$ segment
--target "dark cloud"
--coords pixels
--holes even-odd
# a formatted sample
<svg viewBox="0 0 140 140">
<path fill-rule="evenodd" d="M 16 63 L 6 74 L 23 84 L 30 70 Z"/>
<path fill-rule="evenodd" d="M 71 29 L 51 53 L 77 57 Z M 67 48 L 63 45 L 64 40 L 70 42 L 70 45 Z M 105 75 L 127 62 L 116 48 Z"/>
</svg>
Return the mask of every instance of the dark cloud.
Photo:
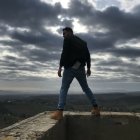
<svg viewBox="0 0 140 140">
<path fill-rule="evenodd" d="M 117 7 L 110 7 L 108 8 L 104 11 L 100 13 L 99 18 L 101 21 L 101 23 L 113 32 L 117 34 L 119 34 L 117 35 L 123 39 L 127 39 L 136 38 L 140 36 L 140 31 L 138 29 L 140 25 L 140 18 L 138 18 L 135 14 L 128 12 L 130 13 L 124 12 L 126 11 L 122 11 Z"/>
<path fill-rule="evenodd" d="M 95 12 L 96 11 L 94 7 L 89 3 L 86 1 L 75 0 L 77 1 L 73 0 L 70 0 L 72 1 L 69 3 L 69 7 L 71 7 L 67 10 L 66 11 L 65 13 L 70 16 L 77 17 L 77 18 L 81 18 L 82 21 L 84 21 L 85 20 L 90 18 L 88 17 L 91 17 L 95 15 L 94 11 Z M 82 19 L 83 16 L 83 20 Z"/>
<path fill-rule="evenodd" d="M 6 34 L 7 28 L 3 25 L 0 23 L 0 36 L 5 35 Z"/>
<path fill-rule="evenodd" d="M 116 40 L 113 35 L 112 37 L 111 34 L 108 33 L 104 34 L 106 33 L 101 33 L 97 34 L 99 33 L 91 34 L 89 32 L 88 36 L 87 34 L 78 34 L 81 38 L 87 41 L 89 49 L 94 52 L 102 51 L 103 52 L 107 50 L 105 49 L 112 48 L 113 48 L 115 44 Z"/>
<path fill-rule="evenodd" d="M 110 7 L 107 8 L 102 11 L 97 10 L 91 5 L 86 3 L 86 4 L 79 0 L 77 1 L 71 1 L 70 8 L 67 13 L 72 17 L 77 17 L 80 21 L 80 23 L 88 27 L 89 29 L 89 33 L 88 35 L 86 34 L 88 42 L 91 42 L 88 44 L 92 44 L 95 45 L 97 49 L 100 48 L 104 49 L 112 47 L 114 47 L 116 42 L 120 40 L 127 40 L 140 37 L 140 30 L 138 30 L 140 27 L 140 15 L 140 10 L 135 10 L 138 12 L 132 12 L 134 11 L 127 12 L 123 10 L 121 10 L 117 7 L 114 6 Z M 103 32 L 99 34 L 97 30 L 97 33 L 94 32 L 94 31 L 97 27 L 100 29 L 106 29 L 107 31 L 108 32 Z M 80 9 L 79 7 L 77 10 L 76 5 L 80 5 Z M 89 36 L 89 40 L 88 38 Z"/>
<path fill-rule="evenodd" d="M 126 47 L 124 48 L 120 48 L 109 50 L 108 51 L 109 53 L 110 51 L 112 55 L 113 54 L 118 57 L 122 57 L 131 58 L 135 58 L 140 57 L 140 49 L 136 48 L 138 49 L 134 48 Z"/>
<path fill-rule="evenodd" d="M 36 71 L 38 68 L 34 65 L 33 64 L 33 63 L 29 65 L 29 63 L 27 66 L 27 59 L 13 57 L 11 56 L 6 56 L 5 55 L 4 60 L 3 59 L 0 63 L 2 66 L 1 72 L 2 71 L 6 71 L 4 70 L 8 71 L 6 70 L 17 71 L 21 70 L 26 71 L 24 70 L 28 71 L 26 70 L 31 71 Z"/>
<path fill-rule="evenodd" d="M 5 35 L 11 38 L 13 40 L 0 40 L 0 43 L 4 46 L 9 46 L 11 47 L 7 50 L 9 51 L 23 57 L 28 58 L 28 61 L 44 61 L 42 62 L 53 60 L 57 58 L 58 60 L 58 54 L 60 53 L 56 53 L 56 55 L 51 54 L 51 52 L 56 51 L 60 51 L 62 44 L 62 38 L 55 34 L 49 30 L 43 29 L 45 25 L 49 29 L 48 25 L 49 26 L 55 26 L 60 24 L 61 23 L 58 18 L 58 16 L 61 12 L 62 8 L 60 4 L 58 2 L 54 5 L 47 4 L 42 2 L 38 0 L 29 0 L 31 1 L 25 0 L 26 1 L 18 0 L 13 1 L 7 0 L 3 0 L 1 1 L 0 2 L 0 22 L 1 20 L 0 33 L 3 35 Z M 34 46 L 34 50 L 30 48 L 29 44 Z M 18 30 L 19 26 L 22 30 Z M 23 47 L 27 45 L 29 47 Z M 29 31 L 24 30 L 25 28 Z"/>
<path fill-rule="evenodd" d="M 77 13 L 78 13 L 79 17 L 81 22 L 86 25 L 91 26 L 93 27 L 93 31 L 94 31 L 94 26 L 100 26 L 109 30 L 108 32 L 112 35 L 114 36 L 114 35 L 116 36 L 116 40 L 121 39 L 119 38 L 125 39 L 135 38 L 140 36 L 140 32 L 138 29 L 140 25 L 140 17 L 136 16 L 137 14 L 138 16 L 138 11 L 137 13 L 129 12 L 130 13 L 121 10 L 117 7 L 109 7 L 103 11 L 99 11 L 94 9 L 90 6 L 84 5 L 84 4 L 82 5 L 84 10 L 83 12 L 81 10 L 80 15 L 76 10 L 74 11 L 73 6 L 72 11 L 74 12 L 73 16 Z M 84 11 L 86 14 L 83 13 Z M 140 15 L 140 10 L 139 13 Z"/>
<path fill-rule="evenodd" d="M 5 33 L 6 35 L 11 37 L 17 41 L 5 41 L 0 43 L 6 44 L 6 43 L 12 46 L 14 46 L 14 42 L 20 41 L 21 43 L 26 44 L 32 44 L 37 45 L 41 47 L 50 47 L 55 46 L 60 47 L 60 37 L 55 35 L 49 31 L 48 31 L 44 29 L 44 25 L 46 26 L 50 25 L 53 26 L 61 24 L 57 17 L 61 12 L 62 7 L 58 2 L 54 5 L 47 4 L 39 1 L 40 0 L 29 0 L 31 1 L 25 0 L 26 1 L 18 0 L 13 1 L 7 0 L 1 0 L 0 3 L 0 20 L 1 24 L 0 29 L 0 33 L 3 34 Z M 22 27 L 21 29 L 27 28 L 30 31 L 18 31 L 18 27 Z M 10 27 L 14 28 L 11 30 L 9 30 L 9 26 Z M 55 40 L 55 42 L 53 41 L 51 40 Z"/>
<path fill-rule="evenodd" d="M 108 60 L 101 60 L 97 61 L 97 63 L 95 65 L 96 71 L 100 71 L 98 72 L 103 74 L 103 76 L 107 77 L 105 76 L 109 76 L 108 78 L 112 78 L 112 76 L 110 77 L 109 75 L 114 75 L 113 77 L 121 79 L 129 80 L 132 79 L 134 80 L 136 78 L 138 82 L 138 78 L 140 74 L 139 68 L 140 70 L 140 65 L 138 64 L 134 61 L 129 61 L 127 62 L 123 61 L 120 59 L 116 57 L 117 58 L 111 58 Z"/>
<path fill-rule="evenodd" d="M 64 27 L 67 26 L 65 27 L 69 27 L 73 28 L 73 24 L 72 24 L 74 20 L 72 19 L 64 19 L 61 23 L 63 28 Z M 62 33 L 62 29 L 61 32 L 59 33 Z"/>
<path fill-rule="evenodd" d="M 50 32 L 13 32 L 11 36 L 14 39 L 16 39 L 20 41 L 25 44 L 31 44 L 41 47 L 56 47 L 61 45 L 61 41 L 60 43 L 61 38 L 58 36 L 57 36 Z M 55 42 L 53 41 L 51 40 L 55 40 Z"/>
<path fill-rule="evenodd" d="M 31 60 L 29 61 L 33 61 L 46 62 L 47 64 L 47 61 L 56 60 L 58 60 L 60 56 L 61 55 L 58 55 L 57 51 L 56 53 L 54 52 L 55 53 L 49 52 L 46 50 L 41 49 L 43 50 L 38 50 L 34 49 L 32 50 L 28 53 L 27 51 L 27 55 L 30 56 L 27 58 Z"/>
<path fill-rule="evenodd" d="M 140 13 L 139 15 L 140 11 L 140 5 L 135 5 L 137 6 L 133 7 L 132 11 L 135 16 L 136 17 L 140 17 Z"/>
<path fill-rule="evenodd" d="M 23 43 L 18 41 L 19 40 L 1 40 L 0 43 L 1 44 L 6 47 L 2 48 L 4 49 L 8 49 L 10 51 L 16 52 L 20 50 L 20 51 L 23 50 L 23 46 L 22 48 Z M 13 51 L 13 49 L 14 49 L 14 50 Z"/>
<path fill-rule="evenodd" d="M 36 28 L 41 27 L 42 24 L 56 25 L 60 22 L 59 21 L 57 17 L 61 12 L 61 5 L 58 3 L 56 3 L 53 7 L 52 5 L 41 2 L 38 0 L 13 0 L 15 1 L 7 0 L 1 0 L 0 3 L 0 19 L 1 23 L 7 24 L 14 27 L 27 27 L 31 28 L 31 27 L 35 29 Z"/>
</svg>

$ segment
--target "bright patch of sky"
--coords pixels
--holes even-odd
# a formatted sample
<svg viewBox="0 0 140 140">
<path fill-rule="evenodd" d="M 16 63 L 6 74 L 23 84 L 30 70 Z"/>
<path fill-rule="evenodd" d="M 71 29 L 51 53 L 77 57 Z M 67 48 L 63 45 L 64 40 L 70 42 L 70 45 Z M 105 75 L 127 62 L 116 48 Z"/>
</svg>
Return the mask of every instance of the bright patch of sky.
<svg viewBox="0 0 140 140">
<path fill-rule="evenodd" d="M 102 10 L 106 8 L 107 7 L 112 6 L 116 6 L 122 9 L 125 9 L 126 11 L 130 11 L 133 7 L 139 4 L 140 4 L 140 1 L 138 0 L 84 0 L 87 1 L 92 4 L 94 8 L 95 7 L 98 9 Z M 69 4 L 70 0 L 60 0 L 62 1 L 58 0 L 48 0 L 50 1 L 46 0 L 41 0 L 41 1 L 52 4 L 56 4 L 54 3 L 59 2 L 61 3 L 62 7 L 67 8 L 69 7 Z"/>
<path fill-rule="evenodd" d="M 110 6 L 118 6 L 116 7 L 120 6 L 120 4 L 119 0 L 95 0 L 96 6 L 96 8 L 102 10 Z"/>
<path fill-rule="evenodd" d="M 75 33 L 87 33 L 88 31 L 87 27 L 83 25 L 81 25 L 78 19 L 74 19 L 73 25 L 74 25 L 73 31 L 74 29 Z"/>
<path fill-rule="evenodd" d="M 49 26 L 50 27 L 46 26 L 44 28 L 49 31 L 53 33 L 54 34 L 56 34 L 60 36 L 59 32 L 58 34 L 58 29 L 60 29 L 60 27 L 58 25 L 57 27 L 51 26 L 53 27 Z"/>
<path fill-rule="evenodd" d="M 58 2 L 61 3 L 62 7 L 67 8 L 68 8 L 68 2 L 69 4 L 70 0 L 60 0 L 62 1 L 58 0 L 40 0 L 47 3 L 54 4 Z"/>
<path fill-rule="evenodd" d="M 125 11 L 129 11 L 134 8 L 132 7 L 136 7 L 135 6 L 140 4 L 140 1 L 138 0 L 117 0 L 120 2 L 121 8 L 127 10 Z"/>
<path fill-rule="evenodd" d="M 103 55 L 99 53 L 97 54 L 91 54 L 91 59 L 95 59 L 106 60 L 110 59 L 112 56 L 109 54 L 105 54 Z"/>
<path fill-rule="evenodd" d="M 139 43 L 137 39 L 130 39 L 132 40 L 128 40 L 127 42 L 120 42 L 116 43 L 116 48 L 126 48 L 124 47 L 131 48 L 135 48 L 140 49 L 140 41 Z"/>
<path fill-rule="evenodd" d="M 131 46 L 129 47 L 135 48 L 133 47 L 140 49 L 140 42 L 137 41 L 139 40 L 133 39 L 129 41 L 128 41 L 126 45 L 127 45 L 127 44 Z"/>
<path fill-rule="evenodd" d="M 112 6 L 116 6 L 120 8 L 121 9 L 125 9 L 125 11 L 129 11 L 133 9 L 133 7 L 134 7 L 139 4 L 140 4 L 140 1 L 138 1 L 140 0 L 91 0 L 89 1 L 93 3 L 93 1 L 95 2 L 94 3 L 94 4 L 96 8 L 102 10 L 108 7 Z"/>
<path fill-rule="evenodd" d="M 15 53 L 13 53 L 7 50 L 3 50 L 5 51 L 1 52 L 1 56 L 3 57 L 6 56 L 17 57 L 19 56 Z"/>
<path fill-rule="evenodd" d="M 0 41 L 8 40 L 12 40 L 9 36 L 5 35 L 5 36 L 0 37 Z"/>
</svg>

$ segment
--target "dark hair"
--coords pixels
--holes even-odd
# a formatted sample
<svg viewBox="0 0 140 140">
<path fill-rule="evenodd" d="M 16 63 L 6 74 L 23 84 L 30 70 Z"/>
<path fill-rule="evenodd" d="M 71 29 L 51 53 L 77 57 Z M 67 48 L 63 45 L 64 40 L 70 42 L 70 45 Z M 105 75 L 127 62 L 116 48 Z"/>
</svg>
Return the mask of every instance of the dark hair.
<svg viewBox="0 0 140 140">
<path fill-rule="evenodd" d="M 68 27 L 64 27 L 66 28 L 63 28 L 63 32 L 64 30 L 72 33 L 73 33 L 73 32 L 72 28 Z"/>
</svg>

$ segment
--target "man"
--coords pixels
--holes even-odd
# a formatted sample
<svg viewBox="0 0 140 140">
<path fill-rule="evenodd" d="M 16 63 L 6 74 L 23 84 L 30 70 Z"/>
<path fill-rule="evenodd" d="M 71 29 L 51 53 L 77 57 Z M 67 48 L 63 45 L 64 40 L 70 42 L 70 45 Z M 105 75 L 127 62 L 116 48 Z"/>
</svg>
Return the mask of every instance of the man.
<svg viewBox="0 0 140 140">
<path fill-rule="evenodd" d="M 90 71 L 91 63 L 90 54 L 88 49 L 87 47 L 87 43 L 78 37 L 73 34 L 73 30 L 69 27 L 67 27 L 63 29 L 63 35 L 64 39 L 63 46 L 63 50 L 61 55 L 60 64 L 58 71 L 58 76 L 61 77 L 62 67 L 64 67 L 64 70 L 62 79 L 62 83 L 60 91 L 59 100 L 58 104 L 57 109 L 51 116 L 52 119 L 59 120 L 63 118 L 63 113 L 64 107 L 66 103 L 66 99 L 68 90 L 71 83 L 74 78 L 76 78 L 78 81 L 83 90 L 89 99 L 93 107 L 91 113 L 97 116 L 100 116 L 100 111 L 96 102 L 96 100 L 91 90 L 88 86 L 86 78 L 86 75 L 89 76 L 91 75 L 91 69 Z M 85 73 L 85 67 L 87 64 L 87 70 Z"/>
</svg>

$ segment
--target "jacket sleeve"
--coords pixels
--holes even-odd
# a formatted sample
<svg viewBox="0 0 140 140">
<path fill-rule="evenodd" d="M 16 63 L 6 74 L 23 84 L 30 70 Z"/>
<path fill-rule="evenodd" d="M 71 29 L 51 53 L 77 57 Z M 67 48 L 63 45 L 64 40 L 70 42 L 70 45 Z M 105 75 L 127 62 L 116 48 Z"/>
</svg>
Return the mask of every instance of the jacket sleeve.
<svg viewBox="0 0 140 140">
<path fill-rule="evenodd" d="M 90 69 L 91 65 L 91 60 L 89 50 L 87 46 L 87 42 L 86 45 L 86 56 L 87 68 Z"/>
<path fill-rule="evenodd" d="M 69 47 L 69 40 L 68 39 L 64 39 L 63 45 L 63 49 L 61 54 L 60 63 L 60 67 L 64 66 L 67 59 L 68 47 L 69 49 L 68 45 Z"/>
</svg>

